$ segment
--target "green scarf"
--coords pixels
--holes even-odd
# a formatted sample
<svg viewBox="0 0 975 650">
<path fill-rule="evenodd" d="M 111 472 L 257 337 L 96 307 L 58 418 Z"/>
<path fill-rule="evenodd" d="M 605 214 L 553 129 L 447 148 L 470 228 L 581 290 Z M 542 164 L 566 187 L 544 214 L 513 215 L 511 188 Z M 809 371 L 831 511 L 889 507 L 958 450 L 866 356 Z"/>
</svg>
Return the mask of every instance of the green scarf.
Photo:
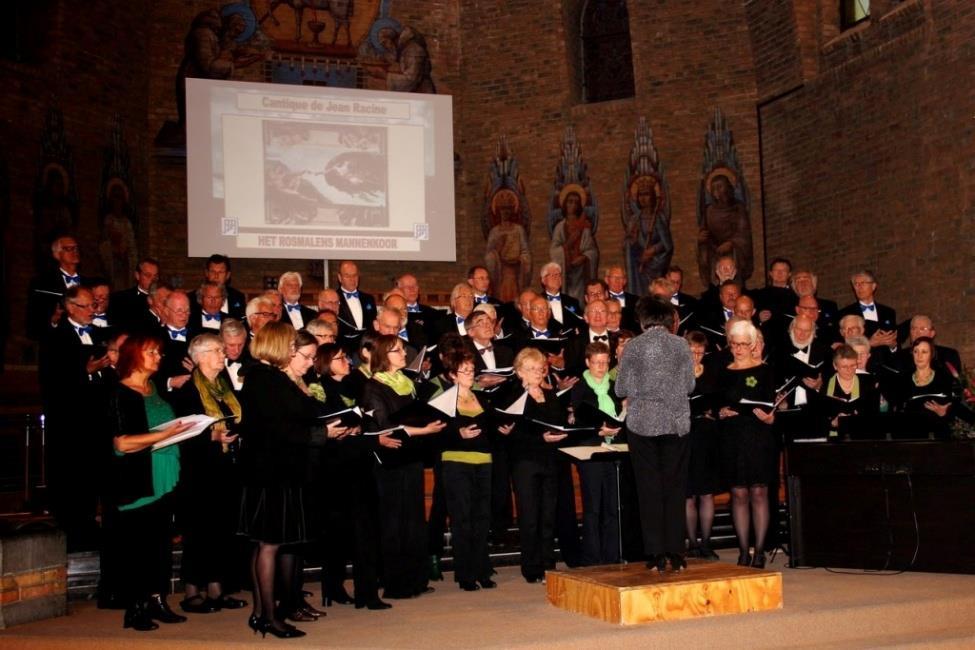
<svg viewBox="0 0 975 650">
<path fill-rule="evenodd" d="M 388 386 L 393 389 L 396 394 L 402 396 L 415 395 L 415 390 L 414 383 L 404 374 L 399 370 L 394 372 L 378 372 L 373 374 L 373 378 Z"/>
<path fill-rule="evenodd" d="M 616 409 L 616 405 L 609 393 L 610 385 L 610 379 L 608 375 L 603 377 L 603 381 L 599 382 L 592 377 L 589 370 L 585 370 L 582 376 L 587 385 L 593 390 L 597 397 L 599 410 L 615 418 L 618 414 Z"/>
<path fill-rule="evenodd" d="M 228 383 L 222 376 L 218 375 L 215 381 L 211 382 L 205 377 L 198 367 L 193 372 L 192 377 L 194 384 L 198 391 L 206 415 L 211 417 L 222 418 L 224 414 L 218 403 L 224 403 L 234 416 L 235 422 L 239 423 L 241 418 L 241 406 Z"/>
</svg>

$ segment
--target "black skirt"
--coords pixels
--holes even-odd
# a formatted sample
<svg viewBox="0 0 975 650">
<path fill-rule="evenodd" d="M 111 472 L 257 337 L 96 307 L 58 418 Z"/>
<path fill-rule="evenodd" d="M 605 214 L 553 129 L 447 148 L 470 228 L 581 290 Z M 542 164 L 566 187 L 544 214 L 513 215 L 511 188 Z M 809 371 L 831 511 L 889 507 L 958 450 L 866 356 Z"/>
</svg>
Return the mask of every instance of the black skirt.
<svg viewBox="0 0 975 650">
<path fill-rule="evenodd" d="M 295 544 L 311 541 L 318 536 L 321 526 L 317 519 L 317 509 L 308 500 L 309 496 L 302 487 L 261 487 L 245 486 L 242 493 L 238 534 L 243 535 L 254 541 L 272 544 Z"/>
<path fill-rule="evenodd" d="M 772 427 L 760 422 L 752 416 L 738 416 L 721 421 L 719 427 L 719 432 L 722 473 L 724 484 L 729 487 L 740 487 L 760 485 L 768 485 L 772 482 L 777 466 L 778 455 Z"/>
</svg>

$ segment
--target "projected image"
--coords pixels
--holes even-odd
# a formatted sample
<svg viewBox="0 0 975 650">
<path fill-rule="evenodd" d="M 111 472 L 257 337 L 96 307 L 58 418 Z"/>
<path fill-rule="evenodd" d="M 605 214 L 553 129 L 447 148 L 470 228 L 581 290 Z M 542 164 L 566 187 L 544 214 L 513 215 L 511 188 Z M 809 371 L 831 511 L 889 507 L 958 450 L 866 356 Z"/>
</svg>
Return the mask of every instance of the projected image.
<svg viewBox="0 0 975 650">
<path fill-rule="evenodd" d="M 307 124 L 295 122 L 265 120 L 263 124 L 265 203 L 265 222 L 269 224 L 349 225 L 383 227 L 389 226 L 387 168 L 387 132 L 385 127 L 333 124 Z"/>
</svg>

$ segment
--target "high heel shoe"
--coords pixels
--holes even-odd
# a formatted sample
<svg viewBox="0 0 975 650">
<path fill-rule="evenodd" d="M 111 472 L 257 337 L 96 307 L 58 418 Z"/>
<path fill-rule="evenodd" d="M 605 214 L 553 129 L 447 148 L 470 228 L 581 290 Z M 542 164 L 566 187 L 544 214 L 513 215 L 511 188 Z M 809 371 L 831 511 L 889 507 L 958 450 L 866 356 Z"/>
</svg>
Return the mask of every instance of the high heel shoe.
<svg viewBox="0 0 975 650">
<path fill-rule="evenodd" d="M 675 553 L 667 555 L 672 571 L 678 573 L 686 569 L 687 565 L 686 559 L 682 556 Z"/>
<path fill-rule="evenodd" d="M 370 610 L 383 610 L 392 608 L 392 604 L 384 602 L 377 597 L 376 599 L 365 602 L 355 602 L 355 609 L 359 609 L 366 608 Z"/>
<path fill-rule="evenodd" d="M 752 561 L 751 566 L 758 569 L 764 569 L 766 565 L 766 557 L 764 551 L 756 550 Z"/>
<path fill-rule="evenodd" d="M 323 605 L 330 608 L 333 603 L 342 605 L 351 604 L 354 602 L 351 596 L 346 592 L 344 588 L 340 588 L 338 591 L 330 592 L 323 598 Z"/>
<path fill-rule="evenodd" d="M 459 587 L 463 590 L 468 592 L 480 590 L 480 586 L 474 581 L 465 581 L 459 583 Z"/>
<path fill-rule="evenodd" d="M 250 629 L 252 629 L 255 634 L 259 631 L 259 627 L 261 619 L 257 616 L 252 614 L 248 619 L 247 624 Z"/>
<path fill-rule="evenodd" d="M 299 638 L 307 635 L 305 632 L 291 625 L 283 624 L 283 629 L 274 627 L 274 622 L 266 619 L 258 619 L 258 628 L 263 638 L 269 633 L 278 638 Z"/>
<path fill-rule="evenodd" d="M 751 558 L 749 552 L 746 550 L 740 551 L 739 556 L 737 563 L 738 566 L 746 566 L 746 567 L 751 565 Z"/>
</svg>

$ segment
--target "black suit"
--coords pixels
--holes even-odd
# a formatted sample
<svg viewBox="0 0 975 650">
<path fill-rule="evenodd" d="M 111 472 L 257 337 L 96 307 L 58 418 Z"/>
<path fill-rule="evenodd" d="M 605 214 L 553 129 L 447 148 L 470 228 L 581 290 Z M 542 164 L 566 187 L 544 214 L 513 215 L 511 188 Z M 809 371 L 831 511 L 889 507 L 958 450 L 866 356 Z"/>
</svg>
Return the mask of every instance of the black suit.
<svg viewBox="0 0 975 650">
<path fill-rule="evenodd" d="M 212 319 L 205 320 L 202 308 L 195 302 L 191 304 L 191 315 L 189 319 L 187 327 L 191 332 L 189 339 L 190 341 L 195 336 L 204 333 L 208 333 L 219 334 L 219 326 L 224 318 L 229 318 L 229 315 L 219 312 L 219 314 Z M 206 327 L 204 323 L 216 324 L 216 327 Z"/>
<path fill-rule="evenodd" d="M 298 308 L 302 321 L 301 327 L 297 327 L 296 329 L 302 329 L 308 325 L 312 321 L 316 319 L 319 312 L 299 303 Z M 282 321 L 285 322 L 291 323 L 291 319 L 288 313 L 288 308 L 286 304 L 283 305 Z"/>
<path fill-rule="evenodd" d="M 174 340 L 170 334 L 170 330 L 166 327 L 162 327 L 159 332 L 163 340 L 163 358 L 160 364 L 159 370 L 152 378 L 160 395 L 169 401 L 172 392 L 167 387 L 167 381 L 172 378 L 191 373 L 182 364 L 183 359 L 188 356 L 188 346 L 192 338 L 192 332 L 188 332 L 185 341 Z"/>
<path fill-rule="evenodd" d="M 699 311 L 699 303 L 697 299 L 686 293 L 679 292 L 676 294 L 677 300 L 676 306 L 671 299 L 671 304 L 675 306 L 678 312 L 679 319 L 678 334 L 682 335 L 689 331 L 697 329 L 700 316 Z M 640 332 L 639 328 L 634 331 Z"/>
<path fill-rule="evenodd" d="M 111 294 L 108 313 L 110 324 L 125 331 L 134 331 L 144 326 L 148 312 L 147 294 L 141 292 L 136 285 L 129 288 L 117 291 Z"/>
<path fill-rule="evenodd" d="M 92 478 L 98 476 L 103 457 L 108 452 L 102 428 L 104 421 L 91 413 L 97 394 L 86 368 L 89 359 L 104 356 L 103 335 L 99 328 L 92 327 L 89 333 L 92 344 L 83 343 L 75 328 L 65 315 L 54 329 L 48 325 L 40 347 L 39 374 L 46 429 L 46 465 L 52 512 L 67 536 L 69 550 L 91 550 L 97 547 L 97 530 L 95 516 L 99 483 Z"/>
<path fill-rule="evenodd" d="M 567 373 L 573 376 L 580 377 L 586 369 L 585 360 L 585 350 L 591 340 L 590 329 L 585 329 L 576 337 L 567 342 L 564 355 L 566 369 Z M 600 342 L 606 343 L 610 350 L 610 360 L 611 366 L 614 365 L 613 350 L 615 346 L 616 335 L 610 333 L 607 331 L 598 336 L 606 336 L 606 340 L 600 338 Z"/>
<path fill-rule="evenodd" d="M 51 329 L 51 318 L 57 306 L 62 300 L 67 287 L 60 269 L 55 268 L 38 275 L 31 280 L 27 300 L 26 323 L 26 333 L 29 338 L 40 341 Z M 81 283 L 84 284 L 85 278 L 81 277 Z"/>
<path fill-rule="evenodd" d="M 239 320 L 244 320 L 246 311 L 246 298 L 242 292 L 228 285 L 224 285 L 227 295 L 227 315 Z"/>
<path fill-rule="evenodd" d="M 508 368 L 512 367 L 515 354 L 514 350 L 510 347 L 502 343 L 493 342 L 491 345 L 495 363 L 494 368 Z M 474 365 L 475 373 L 480 373 L 487 369 L 487 367 L 482 354 L 477 350 L 475 345 L 475 352 Z M 474 346 L 473 341 L 470 345 Z"/>
<path fill-rule="evenodd" d="M 877 317 L 876 321 L 865 319 L 865 334 L 869 339 L 877 330 L 892 331 L 897 331 L 896 311 L 891 307 L 874 302 Z M 864 313 L 860 306 L 859 302 L 854 302 L 839 311 L 837 321 L 847 315 L 857 315 L 862 317 Z"/>
<path fill-rule="evenodd" d="M 720 305 L 716 306 L 712 305 L 707 307 L 702 306 L 702 311 L 697 314 L 697 327 L 708 337 L 709 349 L 716 350 L 726 347 L 725 324 L 729 318 L 726 318 L 724 308 Z"/>
<path fill-rule="evenodd" d="M 582 320 L 583 310 L 579 301 L 570 295 L 561 292 L 559 295 L 562 308 L 562 319 L 560 322 L 562 329 L 574 328 L 573 329 L 586 325 Z M 549 298 L 548 294 L 543 290 L 540 295 L 543 297 Z M 553 312 L 552 318 L 558 321 Z M 549 300 L 550 306 L 555 301 Z"/>
<path fill-rule="evenodd" d="M 623 301 L 621 302 L 622 310 L 622 316 L 621 327 L 636 332 L 640 329 L 636 315 L 636 305 L 639 299 L 637 295 L 629 292 L 623 291 Z M 610 295 L 609 300 L 620 300 Z"/>
<path fill-rule="evenodd" d="M 428 305 L 418 303 L 414 306 L 419 311 L 411 311 L 407 310 L 407 317 L 408 319 L 407 328 L 410 333 L 411 341 L 413 341 L 418 332 L 422 332 L 423 337 L 423 341 L 431 340 L 433 336 L 436 325 L 443 315 L 442 311 Z"/>
<path fill-rule="evenodd" d="M 370 330 L 377 315 L 376 303 L 373 297 L 367 293 L 359 291 L 359 299 L 362 310 L 362 322 L 361 329 L 357 329 L 357 325 L 351 311 L 343 289 L 340 287 L 335 290 L 339 293 L 340 303 L 338 316 L 339 320 L 339 333 L 344 346 L 348 349 L 353 349 L 358 346 L 358 342 L 364 332 Z"/>
</svg>

